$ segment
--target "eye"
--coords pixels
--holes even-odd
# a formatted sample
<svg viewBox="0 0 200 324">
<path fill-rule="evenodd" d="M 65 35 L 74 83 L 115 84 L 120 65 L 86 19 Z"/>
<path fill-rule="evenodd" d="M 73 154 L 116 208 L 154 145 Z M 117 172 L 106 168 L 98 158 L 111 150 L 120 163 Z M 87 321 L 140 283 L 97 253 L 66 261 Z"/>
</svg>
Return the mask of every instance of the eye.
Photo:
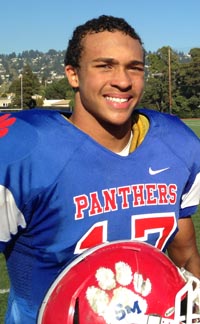
<svg viewBox="0 0 200 324">
<path fill-rule="evenodd" d="M 108 70 L 112 69 L 112 65 L 107 63 L 101 63 L 103 64 L 98 64 L 96 67 L 101 69 Z"/>
<path fill-rule="evenodd" d="M 132 65 L 131 67 L 130 65 L 130 70 L 142 72 L 144 72 L 144 66 L 140 65 Z"/>
</svg>

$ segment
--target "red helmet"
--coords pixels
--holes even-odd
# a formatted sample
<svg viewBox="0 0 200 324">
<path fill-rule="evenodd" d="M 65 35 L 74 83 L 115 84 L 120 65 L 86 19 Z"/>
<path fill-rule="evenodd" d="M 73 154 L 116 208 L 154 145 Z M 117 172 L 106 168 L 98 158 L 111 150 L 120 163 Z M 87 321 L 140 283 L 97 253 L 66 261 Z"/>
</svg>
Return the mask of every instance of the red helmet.
<svg viewBox="0 0 200 324">
<path fill-rule="evenodd" d="M 192 318 L 200 318 L 200 316 L 192 314 L 193 305 L 188 301 L 188 306 L 191 310 L 188 315 L 181 315 L 181 301 L 189 297 L 188 290 L 194 301 L 194 290 L 191 283 L 187 283 L 180 271 L 170 260 L 166 255 L 156 248 L 148 244 L 134 241 L 118 241 L 112 243 L 100 245 L 87 251 L 78 257 L 64 269 L 55 281 L 49 290 L 41 306 L 38 319 L 38 324 L 134 324 L 169 324 L 174 323 L 178 324 L 182 322 L 192 324 Z"/>
</svg>

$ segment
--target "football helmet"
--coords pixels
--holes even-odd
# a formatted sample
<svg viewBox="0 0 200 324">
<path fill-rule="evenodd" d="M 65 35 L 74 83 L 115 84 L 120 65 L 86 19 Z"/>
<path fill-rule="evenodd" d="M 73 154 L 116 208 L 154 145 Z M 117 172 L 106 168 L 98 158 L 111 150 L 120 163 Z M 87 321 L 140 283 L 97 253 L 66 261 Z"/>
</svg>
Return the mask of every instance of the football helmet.
<svg viewBox="0 0 200 324">
<path fill-rule="evenodd" d="M 200 315 L 194 314 L 193 309 L 194 300 L 199 299 L 199 287 L 194 287 L 199 281 L 192 277 L 187 281 L 179 270 L 164 253 L 148 244 L 136 241 L 119 241 L 100 245 L 85 252 L 72 261 L 60 274 L 48 291 L 40 308 L 37 324 L 126 324 L 178 324 L 183 323 L 192 324 L 200 319 Z M 185 302 L 187 311 L 182 315 L 182 307 Z"/>
</svg>

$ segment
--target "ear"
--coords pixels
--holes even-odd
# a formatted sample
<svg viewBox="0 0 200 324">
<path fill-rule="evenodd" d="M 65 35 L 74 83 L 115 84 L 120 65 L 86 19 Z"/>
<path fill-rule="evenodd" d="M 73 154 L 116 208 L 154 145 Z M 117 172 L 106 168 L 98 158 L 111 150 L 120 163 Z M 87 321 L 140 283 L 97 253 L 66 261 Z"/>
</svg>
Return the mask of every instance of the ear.
<svg viewBox="0 0 200 324">
<path fill-rule="evenodd" d="M 78 77 L 77 71 L 76 68 L 72 67 L 74 66 L 68 65 L 65 68 L 65 73 L 69 82 L 69 83 L 73 88 L 77 88 L 79 86 Z"/>
</svg>

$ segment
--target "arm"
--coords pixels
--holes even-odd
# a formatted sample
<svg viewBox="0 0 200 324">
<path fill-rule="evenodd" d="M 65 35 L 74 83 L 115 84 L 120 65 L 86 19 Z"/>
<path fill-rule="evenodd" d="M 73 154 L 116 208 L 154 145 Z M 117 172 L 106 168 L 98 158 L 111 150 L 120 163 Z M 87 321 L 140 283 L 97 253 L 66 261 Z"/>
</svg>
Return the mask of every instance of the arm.
<svg viewBox="0 0 200 324">
<path fill-rule="evenodd" d="M 179 230 L 171 244 L 169 245 L 167 250 L 169 256 L 174 263 L 179 267 L 183 267 L 184 268 L 200 279 L 200 255 L 197 248 L 196 240 L 195 231 L 192 219 L 189 216 L 188 218 L 180 219 L 178 222 L 178 226 Z"/>
</svg>

